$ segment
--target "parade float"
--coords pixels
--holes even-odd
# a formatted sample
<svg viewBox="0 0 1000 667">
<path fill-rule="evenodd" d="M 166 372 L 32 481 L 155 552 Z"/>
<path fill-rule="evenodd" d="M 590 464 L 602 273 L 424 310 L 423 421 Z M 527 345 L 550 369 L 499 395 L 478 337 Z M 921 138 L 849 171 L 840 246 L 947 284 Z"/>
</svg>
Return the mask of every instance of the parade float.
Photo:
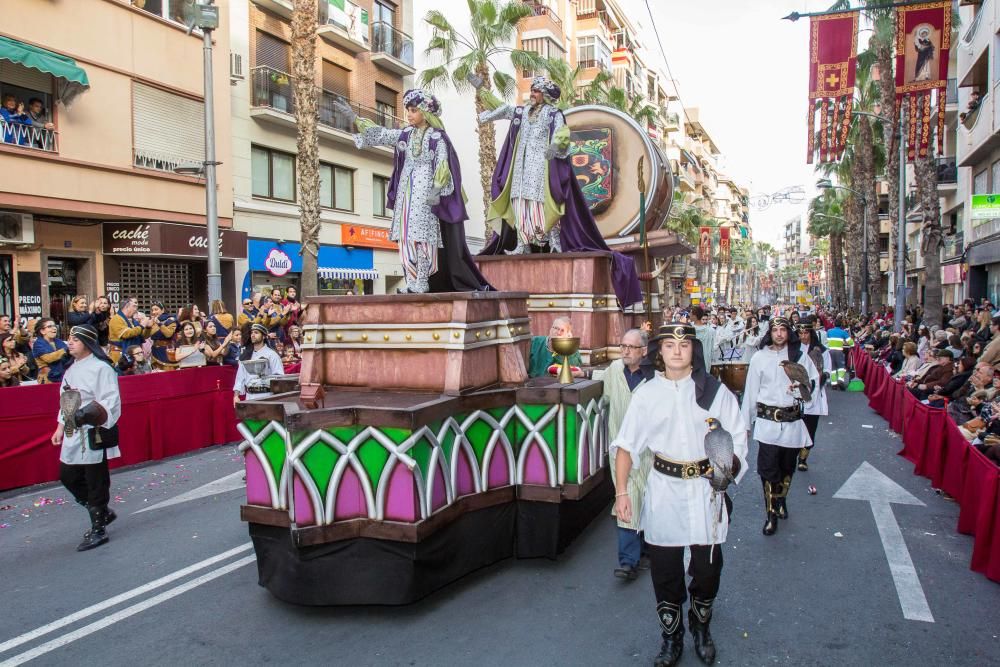
<svg viewBox="0 0 1000 667">
<path fill-rule="evenodd" d="M 310 298 L 303 324 L 302 369 L 298 381 L 272 380 L 274 396 L 236 406 L 246 470 L 246 502 L 241 509 L 256 550 L 260 583 L 281 600 L 306 605 L 404 604 L 420 599 L 468 573 L 511 556 L 554 558 L 607 507 L 613 494 L 607 459 L 607 406 L 600 381 L 527 377 L 531 335 L 545 335 L 554 317 L 571 316 L 576 338 L 556 339 L 562 353 L 581 350 L 586 364 L 598 365 L 617 355 L 619 335 L 644 313 L 622 313 L 611 286 L 610 252 L 477 257 L 482 272 L 499 291 Z M 624 247 L 661 230 L 669 207 L 672 179 L 657 148 L 630 118 L 613 110 L 596 107 L 567 113 L 576 136 L 575 172 L 591 178 L 603 168 L 604 182 L 587 182 L 588 205 L 600 216 L 602 234 Z M 669 252 L 692 252 L 691 246 L 673 240 Z M 640 168 L 646 172 L 645 191 L 634 192 Z"/>
</svg>

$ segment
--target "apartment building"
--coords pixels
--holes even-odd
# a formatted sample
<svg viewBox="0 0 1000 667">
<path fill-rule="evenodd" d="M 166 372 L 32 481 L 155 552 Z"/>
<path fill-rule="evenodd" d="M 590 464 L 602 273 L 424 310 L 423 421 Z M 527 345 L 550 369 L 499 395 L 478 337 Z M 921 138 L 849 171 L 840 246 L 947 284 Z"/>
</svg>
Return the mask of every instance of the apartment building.
<svg viewBox="0 0 1000 667">
<path fill-rule="evenodd" d="M 1 119 L 0 167 L 7 176 L 0 185 L 0 312 L 15 313 L 24 319 L 50 315 L 62 324 L 72 295 L 107 295 L 115 303 L 125 295 L 137 296 L 144 310 L 156 298 L 172 309 L 194 301 L 206 307 L 206 197 L 204 179 L 174 172 L 181 165 L 197 170 L 204 161 L 204 95 L 201 33 L 188 34 L 190 4 L 177 0 L 77 0 L 59 3 L 5 0 L 0 37 L 0 96 L 10 100 L 8 111 Z M 232 229 L 232 178 L 229 160 L 229 88 L 227 76 L 218 76 L 213 87 L 218 155 L 218 199 L 224 298 L 234 308 L 236 263 L 246 258 L 246 237 Z M 219 7 L 219 29 L 214 31 L 213 67 L 224 74 L 229 61 L 228 6 Z M 40 113 L 31 120 L 17 111 L 20 104 L 27 111 L 33 100 Z"/>
<path fill-rule="evenodd" d="M 396 244 L 389 240 L 391 213 L 384 204 L 393 164 L 393 146 L 356 150 L 347 118 L 334 109 L 335 100 L 346 101 L 359 116 L 391 128 L 402 126 L 402 94 L 411 86 L 414 67 L 413 11 L 408 0 L 320 0 L 316 44 L 315 81 L 319 95 L 318 117 L 321 219 L 319 265 L 319 294 L 379 294 L 393 291 L 403 281 Z M 248 254 L 237 270 L 243 295 L 263 288 L 299 286 L 301 271 L 299 208 L 297 204 L 295 163 L 297 128 L 291 82 L 291 32 L 292 0 L 252 0 L 232 3 L 230 28 L 231 50 L 232 150 L 235 228 L 248 233 Z"/>
</svg>

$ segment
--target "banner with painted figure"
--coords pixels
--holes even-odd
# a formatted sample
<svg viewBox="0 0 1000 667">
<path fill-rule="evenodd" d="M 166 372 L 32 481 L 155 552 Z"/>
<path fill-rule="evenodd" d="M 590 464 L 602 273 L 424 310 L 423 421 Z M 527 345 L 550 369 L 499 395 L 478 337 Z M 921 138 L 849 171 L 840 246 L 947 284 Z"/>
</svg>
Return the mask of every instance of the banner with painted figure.
<svg viewBox="0 0 1000 667">
<path fill-rule="evenodd" d="M 850 11 L 841 13 L 810 17 L 810 72 L 808 112 L 808 152 L 807 163 L 812 164 L 815 158 L 821 163 L 839 160 L 845 147 L 850 125 L 857 65 L 857 43 L 859 11 Z M 817 134 L 817 116 L 820 129 Z"/>
<path fill-rule="evenodd" d="M 927 156 L 930 143 L 933 124 L 937 125 L 937 147 L 939 155 L 943 150 L 945 116 L 938 103 L 932 99 L 936 91 L 937 100 L 944 100 L 947 93 L 948 68 L 951 34 L 952 2 L 945 0 L 897 9 L 896 56 L 896 90 L 895 113 L 899 116 L 903 99 L 909 99 L 907 143 L 908 161 Z"/>
<path fill-rule="evenodd" d="M 730 229 L 724 227 L 719 230 L 720 239 L 719 248 L 720 260 L 724 263 L 728 263 L 730 258 L 730 251 L 731 247 L 730 242 Z"/>
<path fill-rule="evenodd" d="M 710 262 L 712 245 L 711 227 L 701 225 L 699 233 L 699 239 L 698 258 L 699 262 L 704 263 Z"/>
</svg>

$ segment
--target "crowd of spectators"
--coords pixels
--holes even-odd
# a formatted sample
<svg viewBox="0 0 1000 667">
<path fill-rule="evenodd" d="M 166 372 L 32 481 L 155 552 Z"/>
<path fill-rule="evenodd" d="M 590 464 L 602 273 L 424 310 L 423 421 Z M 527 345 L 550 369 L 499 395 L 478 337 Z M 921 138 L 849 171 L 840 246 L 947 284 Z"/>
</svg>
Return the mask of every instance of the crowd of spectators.
<svg viewBox="0 0 1000 667">
<path fill-rule="evenodd" d="M 46 144 L 46 138 L 43 133 L 33 133 L 25 130 L 30 127 L 52 130 L 54 126 L 48 116 L 42 100 L 36 97 L 30 98 L 26 104 L 16 96 L 12 94 L 5 94 L 0 105 L 0 120 L 2 120 L 2 138 L 4 143 L 41 148 L 50 148 Z"/>
<path fill-rule="evenodd" d="M 256 293 L 244 300 L 239 315 L 230 314 L 223 301 L 213 301 L 207 315 L 195 304 L 188 304 L 170 313 L 161 302 L 151 303 L 148 315 L 140 310 L 136 299 L 126 296 L 115 310 L 106 296 L 101 296 L 91 301 L 84 294 L 74 297 L 66 314 L 65 331 L 73 326 L 89 324 L 97 328 L 100 346 L 107 351 L 120 375 L 137 375 L 213 365 L 237 366 L 252 325 L 261 323 L 268 331 L 266 343 L 280 356 L 286 373 L 298 372 L 301 359 L 301 329 L 299 324 L 305 305 L 298 301 L 295 287 L 290 287 L 285 291 L 276 289 L 266 294 Z M 21 327 L 8 314 L 0 314 L 0 388 L 31 384 L 59 383 L 72 361 L 58 323 L 51 318 L 30 319 Z"/>
</svg>

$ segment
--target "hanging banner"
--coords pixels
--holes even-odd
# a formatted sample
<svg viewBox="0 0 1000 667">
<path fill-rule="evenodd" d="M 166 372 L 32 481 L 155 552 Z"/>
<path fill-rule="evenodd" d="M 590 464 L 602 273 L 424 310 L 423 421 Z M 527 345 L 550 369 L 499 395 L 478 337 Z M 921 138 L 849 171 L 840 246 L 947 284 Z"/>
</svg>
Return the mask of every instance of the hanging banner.
<svg viewBox="0 0 1000 667">
<path fill-rule="evenodd" d="M 711 228 L 707 226 L 701 226 L 699 234 L 699 241 L 698 258 L 700 263 L 706 263 L 710 260 L 712 243 L 711 236 Z"/>
<path fill-rule="evenodd" d="M 859 11 L 850 11 L 841 13 L 810 17 L 810 69 L 808 127 L 808 152 L 807 163 L 812 164 L 815 157 L 820 163 L 838 160 L 845 147 L 850 123 L 856 73 L 857 42 Z M 817 113 L 819 117 L 819 132 L 817 137 L 816 125 Z"/>
<path fill-rule="evenodd" d="M 719 232 L 720 236 L 719 252 L 721 261 L 728 264 L 730 256 L 730 232 L 729 228 L 720 228 Z"/>
<path fill-rule="evenodd" d="M 913 161 L 917 155 L 927 157 L 932 131 L 932 123 L 936 123 L 938 154 L 942 153 L 945 117 L 938 107 L 943 106 L 932 102 L 932 95 L 937 91 L 937 99 L 943 101 L 946 96 L 951 33 L 952 3 L 947 0 L 942 0 L 914 6 L 897 8 L 896 59 L 896 91 L 895 112 L 898 117 L 904 97 L 909 99 L 908 160 Z"/>
</svg>

